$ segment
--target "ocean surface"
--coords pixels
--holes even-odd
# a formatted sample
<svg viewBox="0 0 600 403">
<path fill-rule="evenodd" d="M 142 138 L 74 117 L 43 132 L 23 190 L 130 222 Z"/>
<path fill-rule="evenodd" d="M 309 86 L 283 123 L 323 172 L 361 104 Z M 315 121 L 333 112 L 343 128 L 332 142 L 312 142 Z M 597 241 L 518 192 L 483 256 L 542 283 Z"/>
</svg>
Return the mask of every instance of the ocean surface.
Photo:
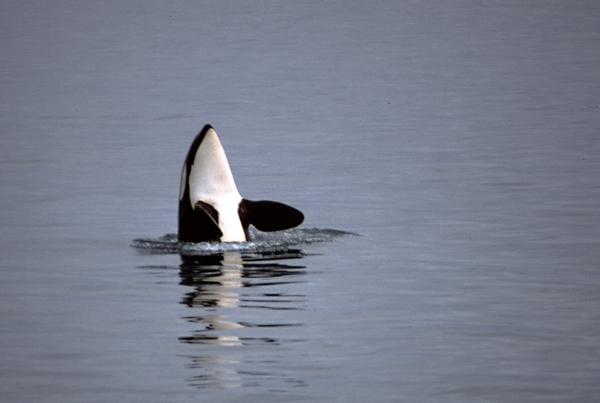
<svg viewBox="0 0 600 403">
<path fill-rule="evenodd" d="M 52 1 L 9 0 L 0 2 L 0 401 L 7 402 L 550 402 L 592 402 L 600 393 L 600 3 L 586 0 L 416 1 Z M 207 122 L 217 130 L 241 194 L 248 199 L 271 199 L 289 204 L 304 212 L 306 220 L 294 233 L 301 240 L 283 252 L 222 250 L 211 258 L 183 259 L 179 252 L 138 247 L 134 239 L 165 239 L 176 230 L 181 167 L 191 141 Z M 328 239 L 311 242 L 306 234 L 325 234 Z M 359 234 L 338 237 L 338 230 Z"/>
</svg>

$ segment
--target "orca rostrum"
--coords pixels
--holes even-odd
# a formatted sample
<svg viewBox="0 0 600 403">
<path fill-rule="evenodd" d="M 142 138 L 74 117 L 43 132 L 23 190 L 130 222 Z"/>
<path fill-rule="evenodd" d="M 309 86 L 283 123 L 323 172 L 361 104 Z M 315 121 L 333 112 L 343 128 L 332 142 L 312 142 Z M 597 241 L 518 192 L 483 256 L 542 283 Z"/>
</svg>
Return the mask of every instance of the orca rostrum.
<svg viewBox="0 0 600 403">
<path fill-rule="evenodd" d="M 299 210 L 282 203 L 271 201 L 252 201 L 242 198 L 237 189 L 224 151 L 215 131 L 210 125 L 206 125 L 193 141 L 186 158 L 182 171 L 179 204 L 178 231 L 178 240 L 185 242 L 241 242 L 250 240 L 248 229 L 250 224 L 262 231 L 276 231 L 295 227 L 302 223 L 304 216 Z"/>
</svg>

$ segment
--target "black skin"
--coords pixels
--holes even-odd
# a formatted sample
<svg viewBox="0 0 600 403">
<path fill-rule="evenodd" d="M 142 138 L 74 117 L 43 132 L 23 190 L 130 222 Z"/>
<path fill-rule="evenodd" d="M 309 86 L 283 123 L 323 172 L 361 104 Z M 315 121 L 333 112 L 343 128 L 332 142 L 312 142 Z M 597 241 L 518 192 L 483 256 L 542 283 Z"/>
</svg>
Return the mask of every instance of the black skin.
<svg viewBox="0 0 600 403">
<path fill-rule="evenodd" d="M 253 225 L 261 231 L 269 232 L 292 228 L 301 224 L 304 219 L 303 213 L 292 207 L 282 203 L 271 201 L 253 201 L 242 199 L 237 209 L 247 242 L 251 239 L 248 230 L 249 225 Z M 223 234 L 218 225 L 218 212 L 210 205 L 199 200 L 193 209 L 185 209 L 186 214 L 182 214 L 180 209 L 178 240 L 184 242 L 219 242 Z M 189 196 L 186 191 L 184 200 L 189 200 Z"/>
</svg>

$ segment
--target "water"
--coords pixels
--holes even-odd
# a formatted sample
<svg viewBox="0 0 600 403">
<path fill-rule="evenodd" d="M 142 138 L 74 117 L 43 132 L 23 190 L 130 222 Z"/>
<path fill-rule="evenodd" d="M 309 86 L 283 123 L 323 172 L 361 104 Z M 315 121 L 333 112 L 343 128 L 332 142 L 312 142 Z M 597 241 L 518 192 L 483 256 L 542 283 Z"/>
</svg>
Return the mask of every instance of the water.
<svg viewBox="0 0 600 403">
<path fill-rule="evenodd" d="M 598 155 L 600 126 L 600 7 L 592 1 L 468 2 L 452 2 L 138 2 L 3 2 L 0 6 L 0 257 L 0 400 L 15 402 L 364 401 L 465 402 L 542 401 L 589 402 L 600 393 L 600 271 L 600 160 Z M 180 169 L 190 141 L 206 122 L 214 126 L 227 153 L 240 194 L 249 199 L 272 199 L 298 207 L 307 216 L 302 228 L 333 229 L 361 234 L 296 246 L 291 253 L 270 255 L 224 251 L 218 259 L 183 262 L 178 253 L 152 253 L 129 246 L 136 238 L 156 238 L 175 232 Z"/>
</svg>

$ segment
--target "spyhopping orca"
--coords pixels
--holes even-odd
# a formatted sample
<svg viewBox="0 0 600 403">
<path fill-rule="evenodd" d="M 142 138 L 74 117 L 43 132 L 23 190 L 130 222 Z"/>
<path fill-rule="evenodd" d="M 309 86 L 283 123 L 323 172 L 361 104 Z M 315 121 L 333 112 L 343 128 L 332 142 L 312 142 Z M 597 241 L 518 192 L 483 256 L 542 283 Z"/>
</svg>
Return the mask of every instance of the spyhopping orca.
<svg viewBox="0 0 600 403">
<path fill-rule="evenodd" d="M 206 241 L 223 242 L 238 242 L 251 240 L 247 227 L 251 224 L 261 231 L 275 231 L 295 227 L 302 223 L 304 216 L 299 210 L 279 202 L 269 201 L 251 201 L 242 198 L 237 189 L 224 151 L 215 131 L 210 125 L 206 125 L 193 141 L 186 158 L 182 171 L 179 204 L 178 231 L 178 240 L 185 242 L 202 242 Z"/>
</svg>

